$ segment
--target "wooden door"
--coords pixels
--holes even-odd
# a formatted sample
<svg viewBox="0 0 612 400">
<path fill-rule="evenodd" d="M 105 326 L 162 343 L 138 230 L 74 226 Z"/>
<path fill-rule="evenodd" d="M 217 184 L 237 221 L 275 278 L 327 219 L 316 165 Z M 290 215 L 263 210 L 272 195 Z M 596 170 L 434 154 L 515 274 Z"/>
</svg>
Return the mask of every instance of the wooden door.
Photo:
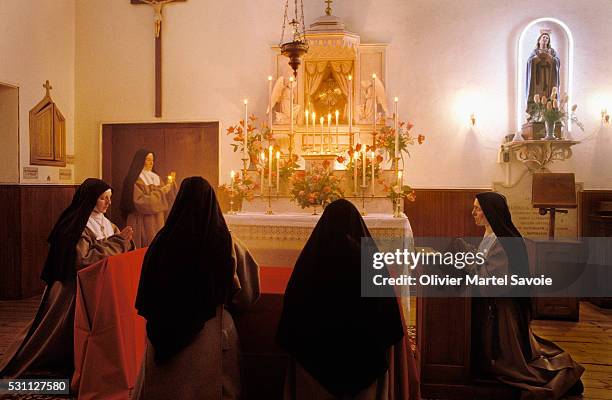
<svg viewBox="0 0 612 400">
<path fill-rule="evenodd" d="M 102 146 L 103 150 L 102 161 L 103 179 L 113 187 L 113 200 L 110 211 L 106 214 L 112 221 L 122 227 L 125 223 L 119 208 L 123 183 L 134 154 L 139 148 L 146 148 L 152 150 L 155 154 L 155 169 L 162 178 L 168 175 L 169 171 L 176 171 L 178 186 L 184 178 L 191 176 L 201 176 L 208 180 L 215 189 L 218 185 L 219 169 L 219 127 L 218 122 L 195 122 L 191 123 L 154 123 L 132 124 L 103 124 Z"/>
</svg>

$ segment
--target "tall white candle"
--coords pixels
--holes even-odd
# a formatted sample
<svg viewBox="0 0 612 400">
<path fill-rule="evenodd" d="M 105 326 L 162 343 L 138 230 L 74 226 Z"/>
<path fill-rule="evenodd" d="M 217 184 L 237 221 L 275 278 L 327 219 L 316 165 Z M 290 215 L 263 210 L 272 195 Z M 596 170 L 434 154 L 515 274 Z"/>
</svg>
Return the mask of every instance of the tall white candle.
<svg viewBox="0 0 612 400">
<path fill-rule="evenodd" d="M 349 75 L 348 78 L 348 118 L 349 130 L 349 134 L 352 140 L 352 75 Z M 353 143 L 350 144 L 353 145 Z"/>
<path fill-rule="evenodd" d="M 273 148 L 270 144 L 269 149 L 269 156 L 268 154 L 269 162 L 268 181 L 268 186 L 271 187 L 272 187 L 272 161 L 273 153 L 272 155 Z"/>
<path fill-rule="evenodd" d="M 278 195 L 279 190 L 280 172 L 280 153 L 278 150 L 276 153 L 276 160 L 277 164 L 276 173 L 276 189 Z"/>
<path fill-rule="evenodd" d="M 290 83 L 290 130 L 290 134 L 293 134 L 294 124 L 294 106 L 293 108 L 294 100 L 294 95 L 293 90 L 294 92 L 294 78 L 292 75 L 289 79 Z"/>
<path fill-rule="evenodd" d="M 402 180 L 402 171 L 400 170 L 398 170 L 397 183 L 401 191 L 402 183 L 403 183 Z"/>
<path fill-rule="evenodd" d="M 328 123 L 328 153 L 331 153 L 331 144 L 332 140 L 331 129 L 331 117 L 332 119 L 331 113 L 328 113 L 328 119 L 327 117 Z"/>
<path fill-rule="evenodd" d="M 367 155 L 365 149 L 365 145 L 362 150 L 361 159 L 362 157 L 362 186 L 364 186 L 365 188 L 366 182 L 366 161 Z"/>
<path fill-rule="evenodd" d="M 231 182 L 230 180 L 231 184 L 231 188 L 233 189 L 235 185 L 235 171 L 233 170 L 231 170 L 230 174 Z"/>
<path fill-rule="evenodd" d="M 248 99 L 244 99 L 245 112 L 244 123 L 244 130 L 243 134 L 244 138 L 243 149 L 243 159 L 248 159 L 248 148 L 247 150 L 248 144 Z"/>
<path fill-rule="evenodd" d="M 372 196 L 376 195 L 375 194 L 375 154 L 373 150 L 371 153 L 371 173 L 372 175 L 371 180 L 372 192 Z"/>
<path fill-rule="evenodd" d="M 339 149 L 339 133 L 338 129 L 339 115 L 339 111 L 337 110 L 336 109 L 335 114 L 336 132 L 336 149 Z"/>
<path fill-rule="evenodd" d="M 312 117 L 312 151 L 314 152 L 316 151 L 315 146 L 315 144 L 317 140 L 317 113 L 313 111 L 311 115 Z"/>
<path fill-rule="evenodd" d="M 264 175 L 265 157 L 265 152 L 262 151 L 260 155 L 261 165 L 261 169 L 260 188 L 260 195 L 263 196 L 263 188 L 265 183 L 264 180 Z"/>
<path fill-rule="evenodd" d="M 354 193 L 357 193 L 357 182 L 358 178 L 357 171 L 357 164 L 359 160 L 358 155 L 359 157 L 359 152 L 355 151 L 353 154 L 353 161 L 354 177 L 353 175 L 354 183 Z"/>
<path fill-rule="evenodd" d="M 398 119 L 398 97 L 394 97 L 394 120 L 395 142 L 395 146 L 394 157 L 398 158 L 399 156 L 399 140 Z"/>
<path fill-rule="evenodd" d="M 375 73 L 372 75 L 373 91 L 373 139 L 377 133 L 376 131 L 377 121 L 377 108 L 376 87 L 376 79 L 377 77 Z M 374 140 L 373 140 L 373 144 L 374 144 Z"/>
<path fill-rule="evenodd" d="M 272 122 L 273 118 L 272 117 L 273 113 L 272 108 L 272 76 L 268 76 L 268 81 L 269 85 L 268 90 L 269 109 L 268 118 L 268 125 L 270 130 L 272 130 Z"/>
<path fill-rule="evenodd" d="M 309 134 L 308 136 L 309 131 L 308 126 L 309 128 L 309 110 L 305 110 L 305 115 L 306 129 L 306 133 L 305 138 L 308 138 L 305 140 L 308 140 Z M 314 148 L 314 139 L 313 141 L 313 150 Z"/>
<path fill-rule="evenodd" d="M 321 116 L 319 122 L 320 122 L 321 130 L 321 153 L 322 155 L 324 151 L 323 149 L 324 139 L 324 135 L 323 131 L 324 127 L 324 118 L 325 117 Z"/>
</svg>

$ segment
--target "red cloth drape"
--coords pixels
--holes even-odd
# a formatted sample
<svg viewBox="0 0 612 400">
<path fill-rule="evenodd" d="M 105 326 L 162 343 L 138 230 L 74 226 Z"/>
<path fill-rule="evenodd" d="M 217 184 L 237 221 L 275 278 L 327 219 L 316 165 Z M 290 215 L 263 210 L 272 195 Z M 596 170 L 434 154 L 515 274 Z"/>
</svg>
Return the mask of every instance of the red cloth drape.
<svg viewBox="0 0 612 400">
<path fill-rule="evenodd" d="M 79 394 L 79 399 L 128 399 L 135 384 L 144 353 L 146 339 L 145 320 L 137 314 L 134 307 L 142 263 L 146 249 L 138 250 L 109 257 L 78 272 L 77 279 L 77 294 L 75 312 L 74 344 L 75 370 L 71 385 L 73 391 Z M 280 267 L 260 267 L 261 293 L 280 294 L 284 293 L 292 269 Z"/>
</svg>

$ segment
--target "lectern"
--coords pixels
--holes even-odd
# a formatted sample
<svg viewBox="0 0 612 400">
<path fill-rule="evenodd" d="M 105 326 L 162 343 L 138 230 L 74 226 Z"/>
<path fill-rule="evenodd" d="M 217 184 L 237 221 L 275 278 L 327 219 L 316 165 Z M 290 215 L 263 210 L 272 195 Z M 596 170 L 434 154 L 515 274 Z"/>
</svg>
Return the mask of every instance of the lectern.
<svg viewBox="0 0 612 400">
<path fill-rule="evenodd" d="M 550 214 L 548 235 L 550 240 L 554 239 L 556 212 L 567 213 L 567 209 L 572 209 L 577 208 L 577 204 L 575 188 L 575 178 L 573 173 L 534 173 L 532 187 L 532 204 L 534 208 L 539 208 L 540 215 Z"/>
</svg>

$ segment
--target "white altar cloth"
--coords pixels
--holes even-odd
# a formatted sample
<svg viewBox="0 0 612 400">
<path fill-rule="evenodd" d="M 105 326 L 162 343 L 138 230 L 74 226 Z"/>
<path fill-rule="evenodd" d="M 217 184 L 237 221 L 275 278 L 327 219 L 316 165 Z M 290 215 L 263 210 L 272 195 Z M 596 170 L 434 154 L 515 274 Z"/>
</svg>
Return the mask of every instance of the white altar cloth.
<svg viewBox="0 0 612 400">
<path fill-rule="evenodd" d="M 269 215 L 259 212 L 243 212 L 233 215 L 228 214 L 223 215 L 232 233 L 244 241 L 259 264 L 266 266 L 282 266 L 293 267 L 298 256 L 309 237 L 320 216 L 303 213 L 286 213 Z M 370 232 L 375 239 L 403 239 L 410 248 L 413 244 L 413 235 L 410 223 L 407 217 L 395 218 L 390 214 L 379 214 L 373 213 L 363 217 Z"/>
</svg>

